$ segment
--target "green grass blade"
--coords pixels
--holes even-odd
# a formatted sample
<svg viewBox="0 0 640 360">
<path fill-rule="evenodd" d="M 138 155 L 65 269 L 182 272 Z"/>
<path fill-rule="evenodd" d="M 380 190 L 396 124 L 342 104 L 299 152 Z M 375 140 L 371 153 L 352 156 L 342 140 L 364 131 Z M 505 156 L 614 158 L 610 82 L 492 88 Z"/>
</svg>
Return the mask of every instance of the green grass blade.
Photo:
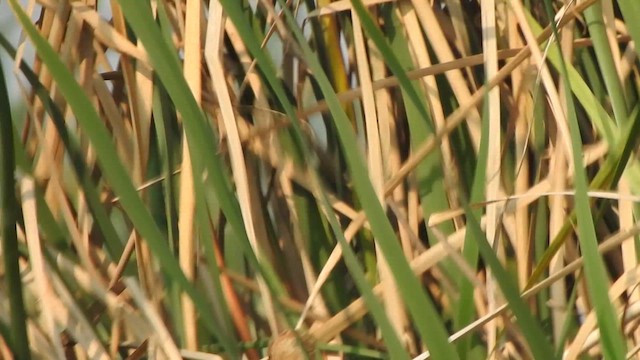
<svg viewBox="0 0 640 360">
<path fill-rule="evenodd" d="M 484 193 L 486 181 L 486 169 L 488 158 L 488 149 L 489 121 L 486 120 L 486 111 L 482 124 L 482 133 L 475 172 L 471 189 L 470 203 L 480 203 L 484 198 Z M 476 311 L 473 305 L 473 294 L 475 287 L 469 280 L 462 276 L 459 276 L 459 292 L 460 300 L 457 311 L 454 318 L 454 323 L 455 329 L 461 329 L 472 321 Z M 462 252 L 464 258 L 473 269 L 477 267 L 479 254 L 478 243 L 472 238 L 477 235 L 470 230 L 465 233 L 465 240 Z M 463 359 L 471 349 L 471 338 L 467 337 L 459 341 L 457 345 L 458 352 Z M 480 218 L 482 214 L 482 208 L 475 208 L 470 210 L 471 214 L 474 218 Z"/>
<path fill-rule="evenodd" d="M 46 240 L 60 251 L 64 252 L 66 256 L 76 257 L 70 251 L 70 235 L 59 226 L 53 216 L 40 191 L 36 188 L 36 199 L 39 224 Z M 36 94 L 41 100 L 50 116 L 56 116 L 49 110 L 54 108 L 47 105 L 51 100 L 48 93 L 42 87 L 38 88 L 39 81 L 30 81 L 37 78 L 33 72 L 23 60 L 18 66 L 35 90 Z M 32 165 L 25 151 L 14 126 L 14 149 L 17 169 L 25 173 L 31 174 L 32 170 Z M 0 44 L 11 57 L 15 57 L 16 51 L 8 40 L 0 33 Z"/>
<path fill-rule="evenodd" d="M 425 291 L 411 271 L 402 253 L 396 236 L 382 208 L 377 200 L 371 184 L 367 178 L 359 175 L 365 173 L 366 169 L 356 147 L 355 137 L 352 130 L 348 125 L 346 117 L 337 106 L 339 103 L 335 95 L 321 77 L 317 76 L 331 110 L 346 156 L 356 191 L 369 220 L 374 234 L 391 268 L 399 289 L 423 341 L 427 344 L 432 357 L 453 359 L 458 357 L 455 349 L 448 341 L 448 334 L 431 300 L 427 298 Z M 421 102 L 417 92 L 400 63 L 391 55 L 392 51 L 360 1 L 353 1 L 353 6 L 361 21 L 363 28 L 369 37 L 376 43 L 376 47 L 387 54 L 385 58 L 400 81 L 402 88 L 421 114 L 425 122 L 429 119 L 423 102 Z"/>
<path fill-rule="evenodd" d="M 604 164 L 591 182 L 590 188 L 597 189 L 606 189 L 617 183 L 622 169 L 627 169 L 626 174 L 632 180 L 637 178 L 638 170 L 636 162 L 632 162 L 630 167 L 625 166 L 630 159 L 624 155 L 629 153 L 622 149 L 633 145 L 630 141 L 638 132 L 634 130 L 637 125 L 635 121 L 631 120 L 622 129 L 622 134 L 614 121 L 608 115 L 587 84 L 577 71 L 572 64 L 563 62 L 557 46 L 551 46 L 547 54 L 550 61 L 559 71 L 566 74 L 573 93 L 587 113 L 592 122 L 612 149 Z M 527 285 L 528 289 L 541 275 L 564 242 L 567 236 L 572 230 L 571 222 L 567 221 L 558 234 L 549 245 L 532 274 Z M 536 33 L 541 33 L 541 28 L 529 13 L 527 13 L 529 24 Z M 630 184 L 633 190 L 637 190 L 635 181 L 631 181 Z M 576 215 L 575 209 L 569 218 L 574 219 Z M 633 120 L 637 117 L 632 115 Z"/>
<path fill-rule="evenodd" d="M 218 203 L 228 220 L 233 230 L 239 236 L 246 255 L 256 267 L 257 261 L 248 242 L 238 204 L 231 189 L 226 170 L 216 149 L 211 148 L 218 142 L 208 123 L 207 119 L 195 100 L 182 74 L 180 62 L 174 50 L 165 40 L 160 30 L 154 20 L 148 3 L 140 2 L 120 1 L 123 12 L 131 27 L 140 41 L 145 45 L 145 49 L 150 56 L 153 67 L 178 111 L 182 115 L 184 130 L 188 139 L 189 149 L 191 156 L 194 179 L 201 179 L 204 173 L 209 174 L 204 184 L 211 184 L 213 188 Z M 217 332 L 226 349 L 232 354 L 239 354 L 239 349 L 235 344 L 234 333 L 218 328 Z M 198 222 L 202 222 L 206 214 L 199 213 L 208 209 L 198 202 L 206 201 L 205 187 L 196 187 L 196 205 Z M 196 154 L 210 154 L 210 156 L 200 156 Z M 269 284 L 273 284 L 275 280 L 271 278 Z M 218 300 L 224 302 L 224 297 Z M 223 329 L 228 328 L 221 324 Z"/>
<path fill-rule="evenodd" d="M 393 328 L 389 319 L 386 315 L 383 305 L 379 302 L 375 296 L 364 272 L 361 267 L 355 254 L 345 239 L 341 228 L 336 219 L 334 214 L 328 213 L 327 217 L 334 232 L 343 251 L 343 258 L 353 279 L 366 302 L 369 310 L 379 327 L 387 348 L 390 354 L 393 359 L 409 359 L 408 355 Z M 326 199 L 322 199 L 324 209 L 331 209 L 329 204 Z"/>
<path fill-rule="evenodd" d="M 513 278 L 500 263 L 493 249 L 487 241 L 478 221 L 467 204 L 465 206 L 465 212 L 467 216 L 467 231 L 472 233 L 472 238 L 477 243 L 478 249 L 484 261 L 487 263 L 496 279 L 505 298 L 509 302 L 509 307 L 515 316 L 518 324 L 523 336 L 526 338 L 529 349 L 535 359 L 554 359 L 555 357 L 553 348 L 548 341 L 545 334 L 531 312 L 528 306 L 521 298 L 517 286 L 513 280 Z"/>
<path fill-rule="evenodd" d="M 37 76 L 27 67 L 21 67 L 22 71 L 42 103 L 44 108 L 50 116 L 51 120 L 57 131 L 59 136 L 65 147 L 68 153 L 69 158 L 77 179 L 82 188 L 83 194 L 99 230 L 102 234 L 109 255 L 116 261 L 120 258 L 124 247 L 110 219 L 106 208 L 101 201 L 98 190 L 85 161 L 78 139 L 68 130 L 62 113 L 51 98 L 48 92 L 38 80 Z"/>
<path fill-rule="evenodd" d="M 622 16 L 626 20 L 625 23 L 626 28 L 629 34 L 637 45 L 640 41 L 640 22 L 638 19 L 640 12 L 640 2 L 633 0 L 618 0 L 617 3 L 620 8 Z M 636 52 L 640 55 L 640 49 L 636 48 Z"/>
<path fill-rule="evenodd" d="M 397 73 L 408 122 L 412 150 L 416 149 L 425 141 L 435 134 L 433 120 L 428 109 L 427 97 L 417 80 L 411 81 L 406 78 L 406 72 L 412 70 L 413 64 L 408 46 L 408 39 L 403 36 L 400 20 L 393 14 L 388 14 L 387 18 L 393 29 L 385 28 L 385 33 L 393 35 L 390 46 L 386 45 L 384 39 L 375 40 L 386 63 L 395 64 L 392 68 Z M 430 154 L 416 167 L 416 181 L 425 218 L 436 212 L 444 211 L 450 207 L 444 182 L 442 155 L 439 147 Z M 452 263 L 445 261 L 442 266 L 451 278 L 459 275 Z M 451 221 L 439 225 L 439 229 L 446 235 L 452 234 L 455 230 Z M 428 239 L 433 246 L 439 241 L 427 226 Z"/>
<path fill-rule="evenodd" d="M 612 359 L 622 359 L 626 357 L 626 344 L 620 332 L 620 323 L 608 295 L 608 291 L 602 291 L 602 286 L 610 283 L 603 260 L 598 251 L 598 240 L 596 236 L 590 201 L 587 194 L 588 188 L 587 180 L 582 159 L 582 141 L 574 104 L 569 96 L 566 101 L 571 138 L 571 144 L 573 153 L 574 181 L 576 190 L 575 197 L 578 228 L 578 238 L 584 262 L 584 272 L 587 284 L 587 288 L 590 298 L 594 305 L 602 342 L 602 350 L 605 358 Z M 560 66 L 561 78 L 567 89 L 571 87 L 570 81 L 564 59 L 560 58 Z"/>
<path fill-rule="evenodd" d="M 590 37 L 594 43 L 594 48 L 600 71 L 604 80 L 617 124 L 620 126 L 628 119 L 627 111 L 628 108 L 623 89 L 614 62 L 604 23 L 602 4 L 597 2 L 584 11 L 585 20 L 588 26 Z"/>
<path fill-rule="evenodd" d="M 403 61 L 397 55 L 391 45 L 388 44 L 383 34 L 380 30 L 374 23 L 367 11 L 359 0 L 353 2 L 354 9 L 361 19 L 362 27 L 366 34 L 373 42 L 385 60 L 385 64 L 397 78 L 399 85 L 403 92 L 403 99 L 406 103 L 410 103 L 418 114 L 420 119 L 430 133 L 434 132 L 432 121 L 427 105 L 424 94 L 419 89 L 418 81 L 411 81 L 407 75 L 408 69 L 403 65 Z M 386 10 L 391 11 L 394 9 L 390 7 Z M 397 33 L 395 36 L 400 37 Z"/>
<path fill-rule="evenodd" d="M 170 134 L 172 134 L 170 127 L 169 122 L 173 120 L 171 101 L 161 85 L 156 82 L 154 85 L 152 109 L 156 136 L 157 150 L 157 156 L 160 163 L 160 172 L 163 178 L 162 183 L 162 191 L 164 216 L 166 225 L 166 232 L 170 247 L 177 258 L 178 240 L 178 227 L 177 223 L 178 219 L 173 170 L 172 154 L 174 154 L 174 147 Z M 175 284 L 170 284 L 168 292 L 170 293 L 169 300 L 169 308 L 172 319 L 177 328 L 176 331 L 181 341 L 181 345 L 185 343 L 185 334 L 181 308 L 180 288 Z"/>
<path fill-rule="evenodd" d="M 19 215 L 19 206 L 16 199 L 16 165 L 14 153 L 13 122 L 7 86 L 4 74 L 4 69 L 0 65 L 0 197 L 0 236 L 2 240 L 2 251 L 4 266 L 5 281 L 9 298 L 11 336 L 8 341 L 14 356 L 18 359 L 30 359 L 29 339 L 27 335 L 27 317 L 24 305 L 21 274 L 20 270 L 17 232 L 16 228 Z"/>
</svg>

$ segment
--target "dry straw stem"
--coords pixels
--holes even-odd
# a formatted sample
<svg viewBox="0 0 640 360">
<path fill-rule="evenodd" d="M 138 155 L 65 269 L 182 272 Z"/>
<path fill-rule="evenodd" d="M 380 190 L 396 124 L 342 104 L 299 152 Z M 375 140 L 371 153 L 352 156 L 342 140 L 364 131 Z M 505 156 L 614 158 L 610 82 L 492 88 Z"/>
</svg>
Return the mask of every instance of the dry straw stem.
<svg viewBox="0 0 640 360">
<path fill-rule="evenodd" d="M 188 139 L 185 133 L 183 140 L 183 152 L 182 167 L 184 171 L 180 173 L 180 217 L 178 225 L 180 265 L 187 278 L 192 281 L 195 277 L 195 251 L 196 247 L 195 240 L 195 188 L 193 182 L 199 180 L 193 178 L 191 155 L 188 145 Z M 184 43 L 184 76 L 197 103 L 201 105 L 202 92 L 201 75 L 202 71 L 201 42 L 201 2 L 191 0 L 186 2 L 186 8 L 185 17 L 186 21 L 184 35 L 189 40 Z M 187 295 L 183 294 L 181 299 L 186 343 L 186 348 L 193 351 L 197 350 L 197 319 L 195 306 Z"/>
<path fill-rule="evenodd" d="M 265 259 L 261 249 L 268 248 L 263 244 L 258 243 L 258 239 L 266 239 L 265 234 L 258 234 L 255 227 L 252 207 L 256 206 L 257 199 L 251 198 L 243 150 L 235 120 L 235 114 L 226 84 L 219 81 L 213 81 L 213 87 L 216 92 L 221 109 L 221 115 L 227 136 L 231 161 L 232 170 L 237 188 L 238 197 L 245 225 L 245 229 L 253 250 L 260 261 Z M 214 5 L 212 14 L 214 18 L 210 21 L 207 36 L 208 41 L 205 48 L 207 63 L 213 79 L 221 79 L 225 76 L 220 59 L 222 51 L 222 9 L 221 5 Z M 264 305 L 265 305 L 270 328 L 272 333 L 279 333 L 280 331 L 276 314 L 269 291 L 263 280 L 259 280 Z"/>
</svg>

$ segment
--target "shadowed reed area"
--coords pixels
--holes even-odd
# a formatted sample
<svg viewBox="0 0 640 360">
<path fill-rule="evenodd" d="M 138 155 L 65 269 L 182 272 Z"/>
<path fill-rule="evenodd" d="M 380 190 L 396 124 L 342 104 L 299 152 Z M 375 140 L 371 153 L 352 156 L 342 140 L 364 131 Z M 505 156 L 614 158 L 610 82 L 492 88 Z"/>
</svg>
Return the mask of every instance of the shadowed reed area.
<svg viewBox="0 0 640 360">
<path fill-rule="evenodd" d="M 1 56 L 12 59 L 15 66 L 3 70 L 20 84 L 10 88 L 0 76 L 0 179 L 2 262 L 0 300 L 0 358 L 112 359 L 377 359 L 628 358 L 640 349 L 639 233 L 640 169 L 636 150 L 640 129 L 640 70 L 636 45 L 640 39 L 640 3 L 636 1 L 366 0 L 50 1 L 7 2 L 23 34 L 16 42 L 0 34 Z M 20 102 L 9 104 L 9 93 L 21 93 Z"/>
</svg>

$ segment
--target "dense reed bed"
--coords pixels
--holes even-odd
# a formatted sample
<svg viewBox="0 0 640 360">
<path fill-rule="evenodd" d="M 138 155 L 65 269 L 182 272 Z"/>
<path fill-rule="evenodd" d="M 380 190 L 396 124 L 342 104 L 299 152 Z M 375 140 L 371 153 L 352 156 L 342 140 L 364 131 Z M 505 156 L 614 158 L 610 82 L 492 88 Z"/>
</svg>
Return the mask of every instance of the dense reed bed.
<svg viewBox="0 0 640 360">
<path fill-rule="evenodd" d="M 0 357 L 22 359 L 179 359 L 473 359 L 628 358 L 640 350 L 639 225 L 640 166 L 636 149 L 640 125 L 640 72 L 636 42 L 640 40 L 640 3 L 635 0 L 608 1 L 331 0 L 187 0 L 121 1 L 6 0 L 23 35 L 15 42 L 0 34 L 1 55 L 14 61 L 4 73 L 19 80 L 13 88 L 0 76 L 1 201 L 3 281 L 0 291 Z M 19 92 L 21 101 L 10 103 L 8 94 Z M 25 109 L 25 116 L 11 117 L 17 108 Z"/>
</svg>

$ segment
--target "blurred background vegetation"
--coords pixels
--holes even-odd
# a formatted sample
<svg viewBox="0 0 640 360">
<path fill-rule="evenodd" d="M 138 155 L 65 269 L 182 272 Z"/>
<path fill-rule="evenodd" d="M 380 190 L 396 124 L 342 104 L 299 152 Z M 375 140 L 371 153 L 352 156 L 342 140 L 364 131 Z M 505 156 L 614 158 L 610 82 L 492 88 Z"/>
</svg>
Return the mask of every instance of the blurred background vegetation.
<svg viewBox="0 0 640 360">
<path fill-rule="evenodd" d="M 426 359 L 631 358 L 640 350 L 640 301 L 638 255 L 640 173 L 636 145 L 640 128 L 640 71 L 636 43 L 640 38 L 640 3 L 634 0 L 482 0 L 289 0 L 19 1 L 2 1 L 0 108 L 0 187 L 2 263 L 0 294 L 0 358 L 85 359 Z"/>
</svg>

